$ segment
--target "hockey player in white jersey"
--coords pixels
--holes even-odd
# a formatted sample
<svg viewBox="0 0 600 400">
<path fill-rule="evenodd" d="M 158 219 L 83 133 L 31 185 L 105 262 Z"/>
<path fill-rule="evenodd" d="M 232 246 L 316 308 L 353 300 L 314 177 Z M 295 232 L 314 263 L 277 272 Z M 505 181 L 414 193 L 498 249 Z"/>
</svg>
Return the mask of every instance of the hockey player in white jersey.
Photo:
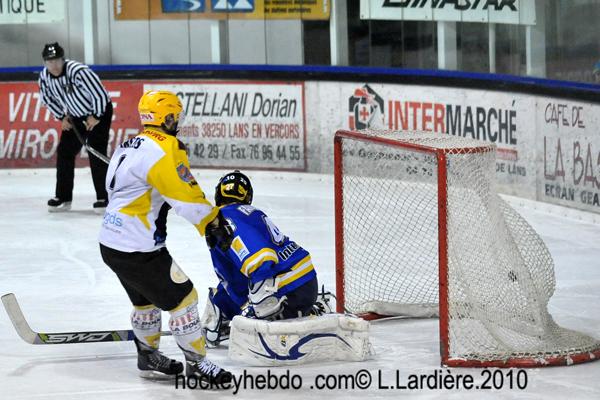
<svg viewBox="0 0 600 400">
<path fill-rule="evenodd" d="M 148 91 L 141 97 L 138 108 L 144 131 L 119 146 L 109 164 L 106 182 L 109 201 L 99 237 L 101 253 L 104 261 L 116 274 L 126 291 L 134 307 L 131 318 L 138 355 L 138 367 L 142 376 L 175 375 L 183 371 L 183 364 L 160 353 L 161 309 L 170 313 L 169 327 L 186 360 L 186 374 L 216 385 L 231 382 L 232 375 L 206 359 L 205 340 L 202 336 L 197 306 L 198 301 L 197 292 L 190 280 L 172 259 L 165 245 L 167 213 L 171 208 L 194 225 L 202 236 L 208 231 L 227 246 L 228 235 L 218 208 L 211 205 L 191 173 L 185 147 L 176 137 L 183 110 L 181 102 L 175 94 L 165 91 Z"/>
</svg>

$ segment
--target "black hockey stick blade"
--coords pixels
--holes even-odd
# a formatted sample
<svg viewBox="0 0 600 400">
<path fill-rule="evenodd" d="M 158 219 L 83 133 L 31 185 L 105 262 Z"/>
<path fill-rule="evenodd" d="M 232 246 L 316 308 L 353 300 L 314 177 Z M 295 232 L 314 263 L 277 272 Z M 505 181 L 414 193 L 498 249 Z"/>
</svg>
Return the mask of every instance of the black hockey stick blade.
<svg viewBox="0 0 600 400">
<path fill-rule="evenodd" d="M 89 145 L 85 139 L 84 138 L 72 119 L 70 117 L 69 120 L 70 124 L 71 122 L 72 128 L 79 141 L 83 144 L 87 151 L 107 164 L 109 164 L 110 160 L 107 156 L 101 153 Z"/>
<path fill-rule="evenodd" d="M 49 333 L 41 333 L 33 331 L 30 327 L 25 318 L 14 294 L 10 293 L 1 297 L 2 302 L 9 317 L 19 336 L 26 342 L 32 344 L 59 344 L 82 343 L 112 342 L 125 341 L 130 341 L 134 339 L 134 334 L 132 330 L 89 331 Z M 164 336 L 171 335 L 171 332 L 160 332 Z"/>
</svg>

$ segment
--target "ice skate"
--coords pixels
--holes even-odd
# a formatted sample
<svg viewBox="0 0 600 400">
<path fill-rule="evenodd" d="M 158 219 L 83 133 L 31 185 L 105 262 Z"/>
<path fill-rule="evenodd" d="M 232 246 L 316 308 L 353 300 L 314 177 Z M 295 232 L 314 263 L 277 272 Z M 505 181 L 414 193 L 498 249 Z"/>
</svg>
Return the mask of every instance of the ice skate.
<svg viewBox="0 0 600 400">
<path fill-rule="evenodd" d="M 180 362 L 169 358 L 156 349 L 153 349 L 135 340 L 138 351 L 138 363 L 137 365 L 140 372 L 139 376 L 148 379 L 170 379 L 183 372 L 183 364 Z"/>
<path fill-rule="evenodd" d="M 186 376 L 189 377 L 193 376 L 197 378 L 199 382 L 204 382 L 204 385 L 210 385 L 208 388 L 218 389 L 223 388 L 222 385 L 229 384 L 232 380 L 232 374 L 213 363 L 205 357 L 195 360 L 186 360 Z"/>
<path fill-rule="evenodd" d="M 93 211 L 97 214 L 104 214 L 105 211 L 108 204 L 108 201 L 104 199 L 100 199 L 93 203 L 92 208 L 93 206 Z"/>
<path fill-rule="evenodd" d="M 57 197 L 55 197 L 47 201 L 47 203 L 49 212 L 60 212 L 69 211 L 71 208 L 71 201 L 64 201 Z"/>
</svg>

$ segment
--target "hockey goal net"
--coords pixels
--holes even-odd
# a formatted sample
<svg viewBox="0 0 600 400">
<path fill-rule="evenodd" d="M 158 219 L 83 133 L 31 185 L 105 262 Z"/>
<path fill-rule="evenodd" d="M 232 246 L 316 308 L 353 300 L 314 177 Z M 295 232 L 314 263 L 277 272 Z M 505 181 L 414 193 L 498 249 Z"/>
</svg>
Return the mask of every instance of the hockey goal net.
<svg viewBox="0 0 600 400">
<path fill-rule="evenodd" d="M 524 219 L 499 197 L 495 189 L 495 145 L 443 134 L 370 131 L 352 132 L 338 131 L 335 138 L 336 261 L 338 312 L 347 311 L 369 318 L 388 316 L 439 317 L 441 364 L 448 366 L 471 366 L 532 367 L 551 365 L 566 365 L 600 358 L 600 342 L 589 336 L 558 326 L 546 309 L 555 288 L 553 261 L 543 241 Z"/>
</svg>

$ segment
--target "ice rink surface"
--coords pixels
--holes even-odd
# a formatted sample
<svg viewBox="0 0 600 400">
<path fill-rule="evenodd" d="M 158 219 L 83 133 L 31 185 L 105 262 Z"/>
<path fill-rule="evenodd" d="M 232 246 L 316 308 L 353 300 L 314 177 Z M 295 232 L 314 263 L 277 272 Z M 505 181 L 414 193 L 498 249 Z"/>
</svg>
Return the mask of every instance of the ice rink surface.
<svg viewBox="0 0 600 400">
<path fill-rule="evenodd" d="M 72 212 L 49 215 L 45 203 L 54 194 L 55 170 L 42 170 L 0 170 L 0 294 L 14 292 L 32 328 L 37 331 L 51 332 L 89 330 L 129 329 L 130 302 L 113 273 L 102 262 L 96 242 L 102 216 L 92 213 L 93 191 L 89 169 L 77 170 Z M 437 320 L 397 320 L 373 324 L 371 338 L 376 354 L 373 360 L 362 363 L 327 363 L 289 368 L 289 373 L 301 376 L 303 384 L 300 390 L 262 390 L 242 389 L 236 396 L 247 399 L 316 398 L 345 398 L 349 397 L 447 399 L 482 398 L 531 399 L 600 399 L 600 361 L 581 365 L 527 370 L 527 389 L 473 390 L 428 390 L 412 391 L 378 388 L 378 374 L 382 385 L 394 386 L 396 373 L 402 385 L 410 374 L 429 374 L 439 369 Z M 143 380 L 137 376 L 135 348 L 132 342 L 35 346 L 23 342 L 16 334 L 4 310 L 0 310 L 0 399 L 125 399 L 146 400 L 231 397 L 232 393 L 174 389 L 174 384 Z M 548 309 L 560 325 L 600 337 L 600 226 L 521 205 L 516 208 L 541 235 L 553 255 L 556 267 L 557 288 Z M 334 289 L 334 233 L 332 176 L 323 175 L 248 171 L 255 188 L 255 205 L 265 211 L 282 231 L 311 252 L 320 280 L 327 288 Z M 217 284 L 205 244 L 192 226 L 176 215 L 170 213 L 167 244 L 172 255 L 198 288 L 202 313 L 208 285 Z M 310 388 L 318 374 L 355 374 L 362 369 L 370 371 L 374 380 L 367 390 L 319 390 Z M 267 374 L 266 368 L 246 368 L 227 359 L 227 348 L 209 350 L 210 359 L 237 374 Z M 193 170 L 194 175 L 211 200 L 217 179 L 224 171 Z M 171 337 L 162 339 L 161 349 L 168 355 L 183 358 Z M 480 369 L 452 369 L 451 374 L 472 374 L 476 382 L 483 382 Z M 270 374 L 283 376 L 288 368 L 270 368 Z M 167 314 L 163 314 L 163 329 L 166 329 Z"/>
</svg>

